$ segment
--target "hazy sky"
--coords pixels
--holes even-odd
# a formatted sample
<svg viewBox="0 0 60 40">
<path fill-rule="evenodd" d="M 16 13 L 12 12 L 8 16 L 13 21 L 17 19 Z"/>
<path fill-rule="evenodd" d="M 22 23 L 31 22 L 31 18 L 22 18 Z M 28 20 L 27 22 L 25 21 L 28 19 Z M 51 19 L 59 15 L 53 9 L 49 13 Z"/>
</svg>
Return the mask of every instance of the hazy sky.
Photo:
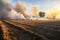
<svg viewBox="0 0 60 40">
<path fill-rule="evenodd" d="M 20 1 L 21 2 L 25 4 L 29 7 L 34 6 L 35 5 L 39 7 L 41 11 L 45 11 L 49 9 L 51 9 L 55 6 L 59 4 L 60 6 L 60 0 L 12 0 L 12 4 L 14 5 L 18 2 Z"/>
</svg>

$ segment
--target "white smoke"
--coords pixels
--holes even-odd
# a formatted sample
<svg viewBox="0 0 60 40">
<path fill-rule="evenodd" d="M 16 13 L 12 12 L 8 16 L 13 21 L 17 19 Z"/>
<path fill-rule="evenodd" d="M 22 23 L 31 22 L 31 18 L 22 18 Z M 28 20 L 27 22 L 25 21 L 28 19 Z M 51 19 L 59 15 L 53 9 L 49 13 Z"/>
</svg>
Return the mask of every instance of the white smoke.
<svg viewBox="0 0 60 40">
<path fill-rule="evenodd" d="M 8 17 L 11 19 L 24 19 L 26 18 L 22 15 L 24 14 L 18 13 L 16 13 L 18 12 L 12 9 L 8 14 Z"/>
<path fill-rule="evenodd" d="M 0 18 L 3 19 L 24 19 L 26 18 L 22 15 L 24 14 L 19 13 L 16 11 L 15 11 L 14 7 L 10 4 L 10 0 L 9 1 L 7 0 L 0 0 L 0 6 L 1 4 L 0 9 L 1 9 L 0 12 Z M 6 1 L 7 1 L 7 2 L 6 3 Z"/>
</svg>

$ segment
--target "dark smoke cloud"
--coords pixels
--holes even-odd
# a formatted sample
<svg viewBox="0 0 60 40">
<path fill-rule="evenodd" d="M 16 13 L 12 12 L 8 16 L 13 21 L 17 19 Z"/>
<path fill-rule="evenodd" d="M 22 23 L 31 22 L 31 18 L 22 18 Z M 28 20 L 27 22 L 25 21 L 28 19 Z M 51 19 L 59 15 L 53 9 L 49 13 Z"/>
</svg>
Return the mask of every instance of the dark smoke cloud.
<svg viewBox="0 0 60 40">
<path fill-rule="evenodd" d="M 8 8 L 8 4 L 2 2 L 4 1 L 0 0 L 0 18 L 3 19 L 7 18 L 7 14 L 9 10 L 7 10 Z"/>
<path fill-rule="evenodd" d="M 20 14 L 17 13 L 17 11 L 15 11 L 14 7 L 12 5 L 5 2 L 2 2 L 5 0 L 0 0 L 0 20 L 3 19 L 20 19 Z M 13 10 L 13 11 L 12 12 L 12 10 Z"/>
</svg>

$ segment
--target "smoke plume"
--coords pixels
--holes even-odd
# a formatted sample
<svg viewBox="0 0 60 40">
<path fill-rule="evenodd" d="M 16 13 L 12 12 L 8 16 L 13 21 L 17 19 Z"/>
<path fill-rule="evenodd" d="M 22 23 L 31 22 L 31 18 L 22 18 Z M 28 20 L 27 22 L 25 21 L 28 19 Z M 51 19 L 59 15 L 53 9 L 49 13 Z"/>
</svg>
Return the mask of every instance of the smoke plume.
<svg viewBox="0 0 60 40">
<path fill-rule="evenodd" d="M 10 3 L 11 0 L 0 0 L 0 19 L 21 19 L 25 17 L 23 15 L 27 16 L 25 15 L 27 14 L 24 14 L 25 9 L 23 5 L 22 7 L 22 3 L 20 7 L 19 3 L 16 7 L 16 10 Z"/>
</svg>

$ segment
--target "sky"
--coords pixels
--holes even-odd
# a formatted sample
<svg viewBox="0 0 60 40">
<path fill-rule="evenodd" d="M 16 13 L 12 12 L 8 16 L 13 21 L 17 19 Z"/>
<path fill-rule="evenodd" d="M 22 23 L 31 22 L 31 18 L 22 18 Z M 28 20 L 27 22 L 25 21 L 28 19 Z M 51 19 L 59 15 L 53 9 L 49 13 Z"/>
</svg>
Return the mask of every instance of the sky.
<svg viewBox="0 0 60 40">
<path fill-rule="evenodd" d="M 33 12 L 32 11 L 31 9 L 30 11 L 31 7 L 36 6 L 41 10 L 39 11 L 47 12 L 47 13 L 52 11 L 52 10 L 57 13 L 59 14 L 58 17 L 59 19 L 60 17 L 60 0 L 3 0 L 3 2 L 10 3 L 14 6 L 15 6 L 17 2 L 20 2 L 26 5 L 27 9 L 27 13 L 30 14 L 34 14 L 29 12 Z M 54 17 L 55 13 L 52 14 L 54 15 L 49 16 L 48 14 L 48 17 Z M 17 14 L 17 13 L 13 15 L 16 15 L 16 16 L 11 17 L 13 18 L 15 17 L 16 18 Z M 12 13 L 15 12 L 14 10 Z M 6 11 L 2 12 L 5 13 L 5 12 Z M 55 11 L 58 10 L 57 12 Z"/>
<path fill-rule="evenodd" d="M 60 0 L 12 0 L 11 3 L 12 1 L 12 5 L 14 5 L 18 2 L 20 2 L 26 4 L 28 8 L 34 6 L 35 6 L 39 7 L 40 11 L 45 11 L 50 10 L 54 7 L 58 5 L 60 6 Z"/>
</svg>

